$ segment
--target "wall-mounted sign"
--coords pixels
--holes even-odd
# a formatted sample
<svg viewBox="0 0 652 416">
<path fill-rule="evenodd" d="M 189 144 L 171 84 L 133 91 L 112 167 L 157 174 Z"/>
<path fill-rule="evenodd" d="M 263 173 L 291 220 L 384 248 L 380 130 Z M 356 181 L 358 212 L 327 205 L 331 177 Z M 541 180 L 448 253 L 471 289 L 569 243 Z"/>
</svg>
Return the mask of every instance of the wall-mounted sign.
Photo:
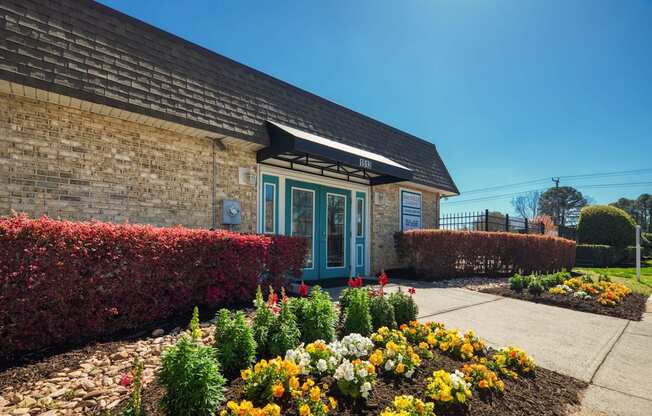
<svg viewBox="0 0 652 416">
<path fill-rule="evenodd" d="M 422 197 L 420 193 L 404 190 L 400 190 L 400 206 L 401 226 L 401 230 L 405 231 L 422 228 Z"/>
</svg>

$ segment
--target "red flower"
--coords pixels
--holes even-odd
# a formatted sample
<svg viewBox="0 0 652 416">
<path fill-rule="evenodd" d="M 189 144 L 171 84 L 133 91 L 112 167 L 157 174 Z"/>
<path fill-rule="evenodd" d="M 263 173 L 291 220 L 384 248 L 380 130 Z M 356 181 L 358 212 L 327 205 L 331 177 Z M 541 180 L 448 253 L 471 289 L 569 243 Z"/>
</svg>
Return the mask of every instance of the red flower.
<svg viewBox="0 0 652 416">
<path fill-rule="evenodd" d="M 379 283 L 381 286 L 385 286 L 388 282 L 389 280 L 387 275 L 384 271 L 379 275 L 378 279 Z"/>
<path fill-rule="evenodd" d="M 133 381 L 133 377 L 130 373 L 126 373 L 121 376 L 119 383 L 119 385 L 126 387 L 131 385 Z"/>
<path fill-rule="evenodd" d="M 303 297 L 307 297 L 308 295 L 309 289 L 308 285 L 305 284 L 303 280 L 302 280 L 300 285 L 299 288 L 299 295 Z"/>
<path fill-rule="evenodd" d="M 354 278 L 349 278 L 348 282 L 347 283 L 349 287 L 355 288 L 359 288 L 363 286 L 363 281 L 362 277 L 358 277 Z"/>
<path fill-rule="evenodd" d="M 408 293 L 410 293 L 410 295 L 414 295 L 416 293 L 416 289 L 413 287 L 412 287 L 408 289 Z"/>
</svg>

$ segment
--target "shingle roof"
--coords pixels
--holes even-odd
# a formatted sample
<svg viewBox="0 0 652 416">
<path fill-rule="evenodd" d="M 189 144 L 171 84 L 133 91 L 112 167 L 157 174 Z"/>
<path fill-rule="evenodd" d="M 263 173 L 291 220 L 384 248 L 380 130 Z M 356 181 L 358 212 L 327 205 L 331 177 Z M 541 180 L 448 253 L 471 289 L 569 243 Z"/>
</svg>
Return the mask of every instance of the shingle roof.
<svg viewBox="0 0 652 416">
<path fill-rule="evenodd" d="M 84 100 L 107 105 L 266 145 L 269 141 L 264 124 L 265 120 L 275 121 L 334 140 L 384 155 L 414 170 L 415 182 L 456 193 L 457 189 L 434 145 L 430 143 L 291 85 L 100 4 L 89 0 L 0 0 L 0 78 Z"/>
</svg>

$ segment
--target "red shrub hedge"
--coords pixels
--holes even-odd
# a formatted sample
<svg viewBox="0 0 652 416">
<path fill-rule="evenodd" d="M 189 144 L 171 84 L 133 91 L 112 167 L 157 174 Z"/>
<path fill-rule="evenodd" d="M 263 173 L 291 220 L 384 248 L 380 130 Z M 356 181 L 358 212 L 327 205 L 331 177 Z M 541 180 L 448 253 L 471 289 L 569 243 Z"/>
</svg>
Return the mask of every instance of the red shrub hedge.
<svg viewBox="0 0 652 416">
<path fill-rule="evenodd" d="M 71 342 L 76 342 L 122 330 L 131 329 L 190 310 L 195 305 L 215 306 L 230 303 L 248 302 L 254 297 L 258 279 L 263 271 L 269 271 L 272 276 L 280 276 L 287 272 L 300 273 L 306 250 L 304 239 L 279 236 L 274 237 L 182 228 L 158 228 L 140 225 L 119 225 L 95 222 L 86 223 L 57 221 L 46 218 L 34 220 L 22 216 L 0 219 L 0 348 L 0 356 Z"/>
<path fill-rule="evenodd" d="M 526 273 L 540 272 L 547 273 L 572 268 L 575 260 L 575 242 L 561 238 L 537 235 L 528 235 L 500 232 L 484 232 L 437 230 L 416 230 L 397 234 L 397 248 L 399 256 L 409 267 L 413 267 L 420 276 L 433 279 L 466 275 L 476 275 L 481 274 L 492 275 L 517 272 Z"/>
</svg>

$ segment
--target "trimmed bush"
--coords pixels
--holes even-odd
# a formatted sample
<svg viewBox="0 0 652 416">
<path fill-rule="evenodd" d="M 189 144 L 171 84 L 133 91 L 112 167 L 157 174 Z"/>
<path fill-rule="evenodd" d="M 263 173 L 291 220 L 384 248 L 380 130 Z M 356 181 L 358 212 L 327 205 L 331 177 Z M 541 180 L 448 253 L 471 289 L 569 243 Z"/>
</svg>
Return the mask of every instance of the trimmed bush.
<svg viewBox="0 0 652 416">
<path fill-rule="evenodd" d="M 346 309 L 344 311 L 344 316 L 343 335 L 357 333 L 364 336 L 368 336 L 372 331 L 372 324 L 369 305 L 369 295 L 367 289 L 357 288 L 352 288 L 347 293 Z"/>
<path fill-rule="evenodd" d="M 224 399 L 224 390 L 225 380 L 219 370 L 219 366 L 213 348 L 205 346 L 187 336 L 183 336 L 176 345 L 169 348 L 163 353 L 160 375 L 161 383 L 166 387 L 166 393 L 162 400 L 162 405 L 168 415 L 186 415 L 207 416 L 215 414 L 215 410 Z"/>
<path fill-rule="evenodd" d="M 369 303 L 373 329 L 374 331 L 384 326 L 390 328 L 396 328 L 397 324 L 396 323 L 394 308 L 388 299 L 384 296 L 372 296 Z"/>
<path fill-rule="evenodd" d="M 416 320 L 418 313 L 418 307 L 411 296 L 406 294 L 402 290 L 389 295 L 388 299 L 391 305 L 393 306 L 396 323 L 399 326 L 403 324 L 407 324 L 411 321 Z"/>
<path fill-rule="evenodd" d="M 265 269 L 277 277 L 300 272 L 305 254 L 305 240 L 290 237 L 250 235 L 223 231 L 211 231 L 178 227 L 162 228 L 140 225 L 119 225 L 106 223 L 57 221 L 46 218 L 33 220 L 21 215 L 0 220 L 0 357 L 51 346 L 84 341 L 123 330 L 130 330 L 189 311 L 196 304 L 214 307 L 219 305 L 250 302 L 255 292 L 258 278 Z"/>
<path fill-rule="evenodd" d="M 221 309 L 217 315 L 214 337 L 214 347 L 223 372 L 229 378 L 233 378 L 239 375 L 241 370 L 247 368 L 255 361 L 256 349 L 256 345 L 251 327 L 247 324 L 244 313 L 240 311 L 233 313 L 226 309 Z"/>
<path fill-rule="evenodd" d="M 572 268 L 575 262 L 575 241 L 556 237 L 499 232 L 486 232 L 439 230 L 413 230 L 397 235 L 399 258 L 409 267 L 414 268 L 418 275 L 426 279 L 436 279 L 459 276 L 483 274 L 488 275 L 521 273 L 525 274 L 536 273 L 544 274 Z"/>
<path fill-rule="evenodd" d="M 632 217 L 628 213 L 621 209 L 611 206 L 606 206 L 597 205 L 584 207 L 581 211 L 577 228 L 578 242 L 584 244 L 592 244 L 609 245 L 617 247 L 624 247 L 635 244 L 635 223 Z"/>
<path fill-rule="evenodd" d="M 591 244 L 578 244 L 576 250 L 576 263 L 580 266 L 605 267 L 609 267 L 618 263 L 623 259 L 623 249 L 619 249 L 615 247 L 607 245 Z"/>
</svg>

